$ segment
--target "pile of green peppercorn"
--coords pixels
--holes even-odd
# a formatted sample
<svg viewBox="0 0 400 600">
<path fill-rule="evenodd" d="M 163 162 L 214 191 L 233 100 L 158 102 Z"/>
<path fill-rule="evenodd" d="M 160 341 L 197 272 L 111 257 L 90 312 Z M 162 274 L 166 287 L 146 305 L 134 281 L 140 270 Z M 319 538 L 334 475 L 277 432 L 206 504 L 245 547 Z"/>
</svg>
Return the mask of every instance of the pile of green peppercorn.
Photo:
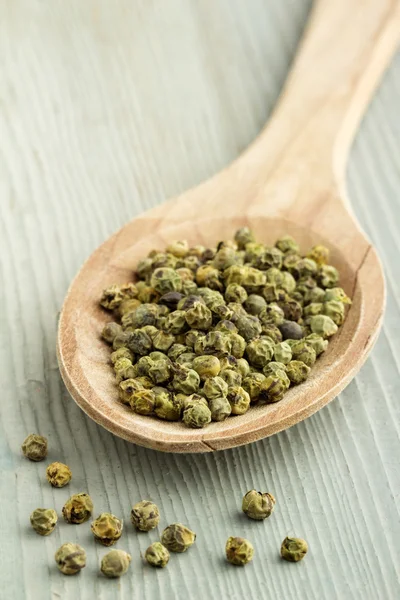
<svg viewBox="0 0 400 600">
<path fill-rule="evenodd" d="M 119 390 L 119 399 L 137 413 L 171 421 L 181 420 L 189 427 L 202 428 L 212 421 L 221 421 L 232 415 L 242 415 L 255 403 L 274 403 L 282 399 L 289 387 L 304 382 L 318 356 L 326 350 L 329 338 L 335 334 L 344 321 L 346 308 L 351 301 L 339 285 L 339 274 L 336 268 L 328 264 L 329 250 L 323 245 L 315 246 L 303 257 L 295 240 L 289 236 L 282 236 L 273 247 L 257 242 L 251 230 L 244 226 L 236 232 L 233 240 L 222 241 L 214 248 L 199 246 L 190 247 L 186 241 L 171 242 L 164 251 L 153 250 L 137 264 L 136 282 L 110 286 L 101 293 L 100 306 L 113 313 L 116 319 L 104 325 L 101 337 L 112 346 L 111 360 Z"/>
</svg>

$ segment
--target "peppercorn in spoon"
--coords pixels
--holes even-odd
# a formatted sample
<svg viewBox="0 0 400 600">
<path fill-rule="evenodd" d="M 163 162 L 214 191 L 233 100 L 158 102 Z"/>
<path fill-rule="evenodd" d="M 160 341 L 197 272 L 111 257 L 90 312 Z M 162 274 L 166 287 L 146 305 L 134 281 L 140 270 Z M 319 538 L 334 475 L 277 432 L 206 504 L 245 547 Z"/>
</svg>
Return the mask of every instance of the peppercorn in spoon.
<svg viewBox="0 0 400 600">
<path fill-rule="evenodd" d="M 291 426 L 322 408 L 344 388 L 364 362 L 376 339 L 382 320 L 385 298 L 384 277 L 376 252 L 361 230 L 348 204 L 344 181 L 346 158 L 352 137 L 366 105 L 396 47 L 400 29 L 400 4 L 390 0 L 319 0 L 314 7 L 310 22 L 287 82 L 271 120 L 248 150 L 230 166 L 201 185 L 159 206 L 130 222 L 98 248 L 84 265 L 71 285 L 60 317 L 58 339 L 58 354 L 61 373 L 71 395 L 87 414 L 110 431 L 130 441 L 156 449 L 174 452 L 203 452 L 233 447 L 265 437 Z M 138 261 L 153 248 L 163 248 L 172 240 L 187 239 L 190 244 L 214 245 L 218 240 L 230 238 L 240 226 L 250 226 L 259 241 L 272 245 L 278 237 L 288 233 L 298 241 L 303 252 L 321 242 L 331 250 L 331 262 L 340 272 L 342 286 L 353 302 L 345 322 L 313 369 L 307 382 L 290 390 L 279 403 L 253 407 L 243 415 L 211 424 L 205 429 L 189 429 L 180 422 L 166 422 L 136 414 L 118 401 L 118 394 L 109 360 L 109 351 L 98 335 L 108 318 L 97 303 L 102 290 L 111 284 L 129 281 Z"/>
</svg>

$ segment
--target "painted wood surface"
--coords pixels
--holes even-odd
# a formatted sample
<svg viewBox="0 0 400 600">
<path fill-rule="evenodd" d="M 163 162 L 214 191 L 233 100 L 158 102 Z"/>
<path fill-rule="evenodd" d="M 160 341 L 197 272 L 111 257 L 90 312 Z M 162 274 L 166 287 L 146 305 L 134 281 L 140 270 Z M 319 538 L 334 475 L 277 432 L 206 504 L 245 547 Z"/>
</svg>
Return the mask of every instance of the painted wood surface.
<svg viewBox="0 0 400 600">
<path fill-rule="evenodd" d="M 0 3 L 0 237 L 1 435 L 0 570 L 7 599 L 205 598 L 259 598 L 278 597 L 395 599 L 400 595 L 399 442 L 398 357 L 400 351 L 399 246 L 400 59 L 396 57 L 365 117 L 351 153 L 348 180 L 353 209 L 383 260 L 387 277 L 388 303 L 383 331 L 368 363 L 340 397 L 314 416 L 287 431 L 242 448 L 205 455 L 168 455 L 135 446 L 112 436 L 87 418 L 71 399 L 60 380 L 55 351 L 58 313 L 71 278 L 94 248 L 129 219 L 196 184 L 233 160 L 254 138 L 267 119 L 282 86 L 311 3 L 289 0 L 181 0 L 54 2 L 11 0 Z M 98 577 L 98 562 L 106 550 L 94 544 L 88 525 L 74 527 L 60 521 L 57 531 L 44 540 L 29 529 L 29 513 L 38 506 L 52 506 L 60 512 L 66 497 L 76 491 L 88 491 L 94 499 L 96 512 L 110 510 L 125 519 L 126 531 L 117 546 L 133 553 L 131 573 L 117 582 Z M 173 521 L 187 522 L 198 534 L 196 545 L 186 555 L 174 556 L 165 571 L 149 570 L 139 556 L 159 533 L 137 535 L 129 525 L 130 504 L 149 497 L 160 505 L 163 526 Z M 31 464 L 20 456 L 19 445 L 31 430 L 49 436 L 49 460 L 63 460 L 71 466 L 74 476 L 69 488 L 54 491 L 44 480 L 45 463 Z M 252 487 L 271 491 L 277 498 L 276 512 L 266 523 L 252 523 L 240 514 L 241 495 Z M 79 541 L 88 551 L 88 566 L 78 578 L 67 578 L 58 573 L 52 559 L 57 546 L 66 541 Z M 224 562 L 224 540 L 231 534 L 249 537 L 257 548 L 254 563 L 237 570 Z M 278 546 L 287 533 L 306 537 L 311 551 L 300 565 L 279 561 Z"/>
</svg>

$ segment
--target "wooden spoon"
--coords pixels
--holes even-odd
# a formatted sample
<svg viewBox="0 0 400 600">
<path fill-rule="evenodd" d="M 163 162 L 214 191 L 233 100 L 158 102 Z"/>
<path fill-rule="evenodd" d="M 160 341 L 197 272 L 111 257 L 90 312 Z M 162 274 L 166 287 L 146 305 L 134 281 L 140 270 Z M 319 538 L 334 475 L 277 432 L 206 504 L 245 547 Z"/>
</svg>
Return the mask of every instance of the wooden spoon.
<svg viewBox="0 0 400 600">
<path fill-rule="evenodd" d="M 365 107 L 396 47 L 400 28 L 399 3 L 388 0 L 320 0 L 315 6 L 297 57 L 272 119 L 250 148 L 229 167 L 201 185 L 159 206 L 130 222 L 98 248 L 85 263 L 70 287 L 60 316 L 58 339 L 58 355 L 61 374 L 70 393 L 82 409 L 98 423 L 124 439 L 159 450 L 175 452 L 204 452 L 233 447 L 265 437 L 291 426 L 322 408 L 344 388 L 364 362 L 376 339 L 382 321 L 385 299 L 385 284 L 381 266 L 375 251 L 361 230 L 348 204 L 344 180 L 345 165 L 350 142 Z M 135 414 L 117 400 L 117 392 L 109 362 L 109 350 L 98 336 L 109 317 L 97 305 L 101 291 L 110 284 L 130 280 L 136 262 L 152 248 L 163 248 L 168 241 L 185 238 L 192 244 L 212 245 L 218 240 L 231 237 L 236 228 L 248 224 L 261 241 L 272 244 L 280 234 L 289 233 L 299 241 L 303 251 L 319 241 L 331 248 L 332 262 L 341 272 L 341 284 L 354 301 L 344 325 L 314 367 L 307 382 L 290 390 L 282 401 L 276 404 L 251 408 L 245 415 L 210 425 L 202 430 L 188 429 L 181 423 L 171 423 Z"/>
</svg>

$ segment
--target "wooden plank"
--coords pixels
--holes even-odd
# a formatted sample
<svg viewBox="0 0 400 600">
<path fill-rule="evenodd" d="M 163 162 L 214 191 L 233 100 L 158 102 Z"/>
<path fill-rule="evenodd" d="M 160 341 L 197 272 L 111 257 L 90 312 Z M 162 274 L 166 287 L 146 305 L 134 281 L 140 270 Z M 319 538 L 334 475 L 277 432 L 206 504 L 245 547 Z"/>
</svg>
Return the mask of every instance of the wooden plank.
<svg viewBox="0 0 400 600">
<path fill-rule="evenodd" d="M 12 600 L 151 598 L 278 597 L 393 599 L 399 597 L 399 420 L 398 385 L 400 368 L 399 239 L 400 59 L 396 58 L 366 116 L 350 157 L 349 183 L 353 207 L 384 262 L 388 286 L 388 306 L 383 332 L 367 365 L 339 398 L 314 416 L 283 433 L 245 447 L 204 456 L 159 454 L 121 441 L 92 423 L 70 399 L 60 380 L 55 353 L 56 317 L 69 283 L 82 262 L 99 243 L 131 217 L 211 175 L 233 159 L 252 140 L 267 119 L 281 87 L 310 7 L 310 1 L 272 0 L 187 0 L 52 2 L 5 0 L 0 6 L 1 109 L 0 114 L 0 360 L 2 376 L 0 455 L 0 516 L 2 585 Z M 29 512 L 40 505 L 53 506 L 59 511 L 70 493 L 86 490 L 95 498 L 95 511 L 111 510 L 125 519 L 126 531 L 118 546 L 132 552 L 132 572 L 119 582 L 98 578 L 98 562 L 106 550 L 94 545 L 88 526 L 74 527 L 60 521 L 58 530 L 47 539 L 39 538 L 29 527 Z M 196 545 L 186 555 L 173 556 L 166 570 L 156 572 L 143 566 L 139 555 L 158 534 L 137 535 L 129 525 L 129 505 L 146 496 L 160 504 L 163 525 L 180 519 L 199 533 Z M 39 431 L 49 437 L 49 459 L 70 463 L 74 477 L 69 489 L 52 490 L 44 480 L 45 465 L 28 463 L 20 456 L 19 445 L 30 431 Z M 273 492 L 277 498 L 276 512 L 267 523 L 251 523 L 239 511 L 242 494 L 253 486 Z M 78 578 L 65 578 L 57 572 L 52 557 L 58 545 L 67 540 L 78 541 L 88 549 L 88 566 Z M 244 569 L 235 569 L 223 561 L 224 540 L 233 533 L 251 538 L 256 548 L 255 562 Z M 310 555 L 299 565 L 282 564 L 277 554 L 281 540 L 289 532 L 304 536 L 310 544 Z"/>
</svg>

